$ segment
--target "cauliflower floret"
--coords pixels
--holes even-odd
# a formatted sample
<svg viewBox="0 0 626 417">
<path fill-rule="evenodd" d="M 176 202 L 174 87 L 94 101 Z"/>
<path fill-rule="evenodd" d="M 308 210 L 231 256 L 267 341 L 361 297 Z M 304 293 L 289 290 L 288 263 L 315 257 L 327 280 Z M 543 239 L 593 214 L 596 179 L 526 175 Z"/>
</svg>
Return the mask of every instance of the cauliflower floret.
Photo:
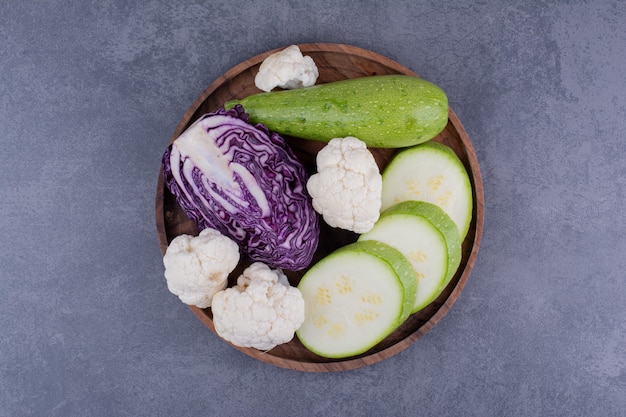
<svg viewBox="0 0 626 417">
<path fill-rule="evenodd" d="M 305 310 L 302 294 L 297 288 L 290 285 L 284 273 L 279 269 L 272 270 L 266 265 L 260 262 L 255 262 L 243 271 L 242 275 L 237 279 L 237 285 L 219 292 L 215 294 L 212 305 L 213 321 L 217 334 L 234 345 L 242 347 L 250 347 L 265 351 L 283 343 L 289 342 L 304 321 Z"/>
<path fill-rule="evenodd" d="M 200 232 L 199 236 L 180 235 L 173 239 L 168 247 L 163 259 L 165 274 L 169 291 L 179 297 L 182 302 L 202 308 L 210 307 L 213 295 L 227 286 L 228 275 L 238 264 L 240 257 L 238 245 L 233 241 L 216 230 L 208 228 Z"/>
<path fill-rule="evenodd" d="M 334 138 L 318 153 L 316 161 L 317 165 L 317 173 L 310 177 L 307 184 L 307 189 L 311 196 L 314 209 L 323 216 L 324 221 L 330 226 L 353 231 L 357 233 L 365 233 L 372 229 L 379 216 L 382 203 L 382 177 L 373 156 L 364 142 L 351 136 L 343 138 Z"/>
<path fill-rule="evenodd" d="M 313 60 L 310 56 L 303 56 L 297 45 L 292 45 L 280 51 L 270 55 L 263 61 L 255 78 L 255 85 L 261 90 L 268 92 L 276 87 L 280 87 L 284 89 L 295 89 L 314 85 L 319 75 L 318 69 Z"/>
</svg>

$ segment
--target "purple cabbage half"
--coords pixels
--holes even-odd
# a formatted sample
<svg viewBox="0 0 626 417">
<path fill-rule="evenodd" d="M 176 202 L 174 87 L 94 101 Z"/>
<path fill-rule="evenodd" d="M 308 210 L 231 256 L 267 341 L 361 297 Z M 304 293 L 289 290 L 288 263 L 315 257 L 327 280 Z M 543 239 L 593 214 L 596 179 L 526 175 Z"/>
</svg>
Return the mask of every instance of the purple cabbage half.
<svg viewBox="0 0 626 417">
<path fill-rule="evenodd" d="M 250 260 L 263 262 L 272 267 L 296 271 L 309 266 L 319 241 L 319 220 L 306 189 L 307 175 L 305 169 L 288 146 L 284 139 L 261 124 L 251 125 L 242 107 L 239 105 L 227 111 L 220 109 L 213 113 L 205 114 L 180 135 L 165 151 L 162 161 L 163 172 L 166 185 L 188 217 L 195 221 L 200 230 L 210 227 L 233 239 Z"/>
</svg>

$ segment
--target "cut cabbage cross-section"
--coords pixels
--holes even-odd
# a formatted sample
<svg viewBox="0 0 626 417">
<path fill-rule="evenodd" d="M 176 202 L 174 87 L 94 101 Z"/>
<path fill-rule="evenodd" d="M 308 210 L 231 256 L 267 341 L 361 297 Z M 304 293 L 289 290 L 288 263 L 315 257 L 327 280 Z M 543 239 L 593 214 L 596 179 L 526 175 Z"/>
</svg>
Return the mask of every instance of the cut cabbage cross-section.
<svg viewBox="0 0 626 417">
<path fill-rule="evenodd" d="M 306 188 L 308 176 L 305 168 L 283 138 L 260 124 L 253 125 L 248 122 L 248 116 L 240 105 L 228 111 L 220 109 L 202 116 L 169 145 L 163 155 L 162 164 L 165 184 L 187 216 L 195 222 L 199 229 L 212 228 L 234 240 L 239 245 L 242 255 L 253 261 L 263 262 L 271 267 L 289 270 L 301 270 L 307 267 L 311 261 L 319 241 L 319 221 Z"/>
</svg>

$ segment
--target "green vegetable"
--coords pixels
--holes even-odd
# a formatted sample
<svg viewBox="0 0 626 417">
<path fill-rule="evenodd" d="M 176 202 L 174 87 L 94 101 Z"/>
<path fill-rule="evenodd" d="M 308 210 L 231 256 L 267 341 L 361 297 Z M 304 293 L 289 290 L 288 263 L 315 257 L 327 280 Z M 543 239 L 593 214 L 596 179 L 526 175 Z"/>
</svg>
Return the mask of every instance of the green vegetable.
<svg viewBox="0 0 626 417">
<path fill-rule="evenodd" d="M 406 258 L 397 250 L 383 243 L 374 241 L 364 241 L 350 244 L 335 251 L 310 268 L 302 278 L 298 286 L 305 301 L 305 319 L 297 334 L 301 342 L 310 350 L 324 357 L 341 358 L 363 353 L 385 338 L 407 319 L 414 304 L 416 284 L 412 267 Z"/>
<path fill-rule="evenodd" d="M 387 166 L 383 172 L 382 211 L 400 202 L 408 200 L 426 201 L 436 205 L 443 209 L 457 225 L 462 241 L 468 232 L 472 216 L 473 205 L 472 188 L 468 174 L 462 162 L 450 147 L 432 141 L 409 148 L 398 153 Z"/>
<path fill-rule="evenodd" d="M 393 148 L 406 147 L 425 142 L 438 135 L 446 126 L 448 119 L 448 100 L 444 92 L 437 86 L 421 78 L 404 75 L 382 75 L 351 79 L 297 89 L 255 94 L 239 100 L 231 100 L 224 105 L 227 110 L 240 103 L 248 114 L 250 123 L 261 123 L 279 134 L 326 142 L 337 137 L 354 136 L 365 142 L 370 147 Z"/>
<path fill-rule="evenodd" d="M 383 212 L 371 231 L 360 236 L 358 241 L 367 241 L 374 240 L 383 242 L 399 250 L 412 264 L 417 285 L 416 299 L 411 313 L 417 312 L 432 302 L 445 288 L 456 272 L 461 260 L 461 239 L 455 223 L 442 209 L 431 203 L 415 201 L 406 201 L 397 204 Z"/>
</svg>

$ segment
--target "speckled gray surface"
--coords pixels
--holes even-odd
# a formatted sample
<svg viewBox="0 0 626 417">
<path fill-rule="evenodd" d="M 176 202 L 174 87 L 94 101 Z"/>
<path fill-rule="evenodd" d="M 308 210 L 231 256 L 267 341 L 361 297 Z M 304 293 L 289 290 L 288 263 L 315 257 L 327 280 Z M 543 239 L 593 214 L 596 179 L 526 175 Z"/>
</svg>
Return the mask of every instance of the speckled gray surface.
<svg viewBox="0 0 626 417">
<path fill-rule="evenodd" d="M 626 230 L 624 210 L 626 183 L 626 7 L 622 1 L 479 1 L 350 1 L 194 2 L 192 1 L 0 1 L 0 326 L 0 416 L 286 416 L 290 415 L 507 416 L 626 416 Z M 231 348 L 206 329 L 165 287 L 153 213 L 156 178 L 163 149 L 183 112 L 207 85 L 235 64 L 268 49 L 304 42 L 346 43 L 376 51 L 402 63 L 443 88 L 473 141 L 483 174 L 486 205 L 483 241 L 474 271 L 453 309 L 432 331 L 402 353 L 370 367 L 342 373 L 320 374 L 284 370 L 255 360 Z"/>
</svg>

